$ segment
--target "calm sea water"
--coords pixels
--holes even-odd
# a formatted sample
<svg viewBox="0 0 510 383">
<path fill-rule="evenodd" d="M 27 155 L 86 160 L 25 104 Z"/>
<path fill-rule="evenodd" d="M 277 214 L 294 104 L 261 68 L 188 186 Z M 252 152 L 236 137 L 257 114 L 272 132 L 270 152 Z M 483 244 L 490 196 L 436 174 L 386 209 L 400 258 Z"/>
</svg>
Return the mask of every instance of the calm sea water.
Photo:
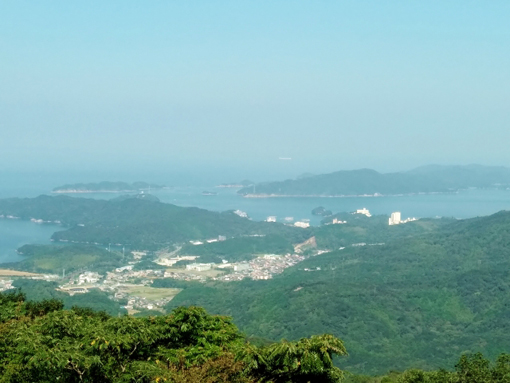
<svg viewBox="0 0 510 383">
<path fill-rule="evenodd" d="M 390 214 L 394 211 L 400 211 L 403 217 L 445 217 L 466 218 L 489 215 L 502 210 L 510 210 L 510 190 L 482 190 L 474 189 L 461 191 L 457 193 L 378 197 L 300 197 L 278 198 L 244 198 L 236 194 L 236 190 L 210 187 L 189 188 L 176 188 L 153 191 L 152 194 L 156 196 L 163 202 L 170 203 L 181 206 L 194 206 L 215 211 L 233 210 L 237 209 L 247 212 L 250 217 L 255 220 L 263 220 L 270 216 L 275 216 L 282 221 L 286 217 L 292 217 L 296 220 L 309 219 L 312 224 L 319 224 L 321 217 L 312 216 L 311 210 L 317 207 L 322 206 L 334 212 L 348 212 L 365 207 L 370 210 L 372 214 Z M 85 195 L 89 198 L 103 198 L 108 199 L 117 196 L 107 193 L 95 193 Z M 203 196 L 201 191 L 213 191 L 219 194 L 212 196 Z"/>
<path fill-rule="evenodd" d="M 21 256 L 16 253 L 16 249 L 17 249 L 25 244 L 46 244 L 51 242 L 50 237 L 54 232 L 63 229 L 58 226 L 52 225 L 38 224 L 30 222 L 17 220 L 5 219 L 0 219 L 0 263 L 9 262 L 14 262 L 20 260 Z"/>
<path fill-rule="evenodd" d="M 280 222 L 286 217 L 292 217 L 296 220 L 310 219 L 311 224 L 319 224 L 321 218 L 312 215 L 311 210 L 319 206 L 337 212 L 351 211 L 365 207 L 375 214 L 389 214 L 394 211 L 400 211 L 403 218 L 412 217 L 445 217 L 466 218 L 489 215 L 502 210 L 510 210 L 510 190 L 467 190 L 456 193 L 384 197 L 304 198 L 244 198 L 237 195 L 235 189 L 217 188 L 213 186 L 196 187 L 176 187 L 151 192 L 163 202 L 170 203 L 181 206 L 193 206 L 215 211 L 233 210 L 238 209 L 246 212 L 253 220 L 263 220 L 269 216 L 276 216 Z M 41 225 L 28 222 L 0 219 L 0 262 L 8 262 L 20 259 L 14 250 L 26 243 L 49 243 L 52 232 L 62 229 L 57 226 Z M 32 197 L 42 194 L 49 194 L 52 185 L 58 184 L 51 180 L 43 180 L 39 179 L 25 184 L 11 184 L 7 187 L 0 187 L 0 198 L 19 196 L 24 197 Z M 119 194 L 107 193 L 95 193 L 91 194 L 71 194 L 78 198 L 91 198 L 106 199 L 115 198 Z M 210 196 L 203 196 L 202 191 L 214 191 L 218 195 Z"/>
</svg>

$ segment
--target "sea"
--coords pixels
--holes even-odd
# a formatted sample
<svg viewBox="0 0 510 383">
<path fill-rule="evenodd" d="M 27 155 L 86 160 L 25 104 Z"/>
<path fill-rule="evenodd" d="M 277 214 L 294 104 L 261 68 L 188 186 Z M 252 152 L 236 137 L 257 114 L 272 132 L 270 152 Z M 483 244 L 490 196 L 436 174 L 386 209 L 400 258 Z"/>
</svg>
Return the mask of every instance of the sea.
<svg viewBox="0 0 510 383">
<path fill-rule="evenodd" d="M 200 186 L 178 186 L 150 191 L 163 202 L 188 207 L 197 207 L 214 211 L 239 210 L 246 212 L 251 219 L 260 221 L 274 215 L 279 222 L 291 216 L 293 220 L 308 220 L 313 225 L 319 225 L 322 218 L 311 214 L 312 209 L 321 206 L 333 212 L 348 212 L 367 207 L 373 215 L 383 214 L 388 215 L 395 211 L 401 211 L 402 218 L 413 217 L 420 218 L 451 217 L 459 219 L 490 215 L 502 210 L 510 210 L 510 190 L 480 189 L 469 189 L 453 193 L 366 197 L 285 197 L 263 198 L 245 198 L 237 194 L 237 188 L 218 188 L 214 183 Z M 20 257 L 15 250 L 25 244 L 49 244 L 52 233 L 63 228 L 58 226 L 34 223 L 10 219 L 0 219 L 0 263 L 19 261 Z M 21 182 L 3 182 L 0 186 L 0 198 L 23 197 L 33 197 L 43 194 L 50 194 L 53 187 L 62 183 L 50 178 L 28 178 Z M 88 194 L 67 194 L 76 198 L 112 199 L 120 195 L 116 193 L 92 193 Z M 214 195 L 204 195 L 204 191 L 217 193 Z"/>
</svg>

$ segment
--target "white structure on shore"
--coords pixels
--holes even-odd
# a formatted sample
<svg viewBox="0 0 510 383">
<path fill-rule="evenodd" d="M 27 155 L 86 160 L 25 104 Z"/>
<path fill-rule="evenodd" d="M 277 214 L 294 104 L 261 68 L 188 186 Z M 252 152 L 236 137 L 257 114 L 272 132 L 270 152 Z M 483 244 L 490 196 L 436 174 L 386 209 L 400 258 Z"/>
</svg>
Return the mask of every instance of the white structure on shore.
<svg viewBox="0 0 510 383">
<path fill-rule="evenodd" d="M 310 226 L 309 222 L 298 221 L 294 223 L 294 226 L 302 228 L 306 228 L 310 227 Z"/>
<path fill-rule="evenodd" d="M 244 218 L 248 218 L 248 214 L 245 212 L 240 210 L 236 210 L 232 212 L 240 217 Z"/>
<path fill-rule="evenodd" d="M 276 222 L 276 216 L 268 216 L 266 220 L 266 222 Z"/>
<path fill-rule="evenodd" d="M 418 219 L 416 218 L 408 218 L 404 220 L 401 219 L 401 213 L 399 212 L 393 212 L 390 217 L 389 220 L 389 225 L 396 225 L 405 223 L 415 221 Z"/>
<path fill-rule="evenodd" d="M 399 212 L 393 212 L 390 217 L 389 220 L 389 225 L 396 225 L 401 223 L 401 213 Z"/>
<path fill-rule="evenodd" d="M 362 214 L 368 217 L 371 217 L 371 214 L 368 209 L 367 209 L 363 207 L 364 208 L 356 210 L 356 214 Z"/>
</svg>

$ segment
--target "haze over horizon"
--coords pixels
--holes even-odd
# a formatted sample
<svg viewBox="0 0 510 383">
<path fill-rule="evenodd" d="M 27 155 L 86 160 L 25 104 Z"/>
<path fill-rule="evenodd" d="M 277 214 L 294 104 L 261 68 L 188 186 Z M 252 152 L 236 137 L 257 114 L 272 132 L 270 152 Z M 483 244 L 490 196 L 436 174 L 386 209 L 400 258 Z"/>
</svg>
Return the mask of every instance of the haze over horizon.
<svg viewBox="0 0 510 383">
<path fill-rule="evenodd" d="M 0 3 L 0 159 L 3 172 L 33 171 L 102 174 L 146 174 L 181 173 L 202 169 L 196 173 L 225 175 L 224 182 L 238 181 L 229 177 L 294 177 L 303 172 L 322 173 L 346 169 L 371 168 L 382 172 L 407 170 L 425 164 L 461 164 L 510 165 L 509 139 L 510 51 L 509 2 L 462 1 L 421 3 L 383 2 L 246 2 L 216 1 L 188 3 L 112 1 L 79 3 L 18 1 Z M 280 161 L 278 157 L 291 157 L 292 161 Z"/>
</svg>

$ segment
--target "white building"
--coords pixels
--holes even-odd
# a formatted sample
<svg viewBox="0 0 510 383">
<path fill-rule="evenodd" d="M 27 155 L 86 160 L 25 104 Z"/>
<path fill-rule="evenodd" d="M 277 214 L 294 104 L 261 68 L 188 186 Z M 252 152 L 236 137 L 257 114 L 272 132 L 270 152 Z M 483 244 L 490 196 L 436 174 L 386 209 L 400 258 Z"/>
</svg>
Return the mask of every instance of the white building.
<svg viewBox="0 0 510 383">
<path fill-rule="evenodd" d="M 197 263 L 194 263 L 186 265 L 186 270 L 202 271 L 206 271 L 211 269 L 212 268 L 212 264 L 208 263 L 209 264 Z"/>
<path fill-rule="evenodd" d="M 294 223 L 294 226 L 302 228 L 306 228 L 310 227 L 310 224 L 308 222 L 298 221 Z"/>
<path fill-rule="evenodd" d="M 389 225 L 396 225 L 401 223 L 401 213 L 399 212 L 393 212 L 390 217 L 389 220 Z"/>
<path fill-rule="evenodd" d="M 100 280 L 102 276 L 95 272 L 86 272 L 78 276 L 78 285 L 84 284 L 87 283 L 96 283 Z"/>
<path fill-rule="evenodd" d="M 268 216 L 266 220 L 266 222 L 276 222 L 276 216 Z"/>
<path fill-rule="evenodd" d="M 236 210 L 232 212 L 235 212 L 233 213 L 239 216 L 240 217 L 244 218 L 248 218 L 248 214 L 245 212 L 240 210 Z"/>
<path fill-rule="evenodd" d="M 392 213 L 390 218 L 389 219 L 389 225 L 393 225 L 402 224 L 410 222 L 418 220 L 417 219 L 417 218 L 411 217 L 404 220 L 401 219 L 401 213 L 399 212 L 396 212 Z"/>
<path fill-rule="evenodd" d="M 356 210 L 356 214 L 362 214 L 368 217 L 371 217 L 371 214 L 368 209 L 364 208 Z"/>
<path fill-rule="evenodd" d="M 343 221 L 338 219 L 339 218 L 334 218 L 332 222 L 332 224 L 343 224 L 347 223 L 347 221 Z"/>
</svg>

